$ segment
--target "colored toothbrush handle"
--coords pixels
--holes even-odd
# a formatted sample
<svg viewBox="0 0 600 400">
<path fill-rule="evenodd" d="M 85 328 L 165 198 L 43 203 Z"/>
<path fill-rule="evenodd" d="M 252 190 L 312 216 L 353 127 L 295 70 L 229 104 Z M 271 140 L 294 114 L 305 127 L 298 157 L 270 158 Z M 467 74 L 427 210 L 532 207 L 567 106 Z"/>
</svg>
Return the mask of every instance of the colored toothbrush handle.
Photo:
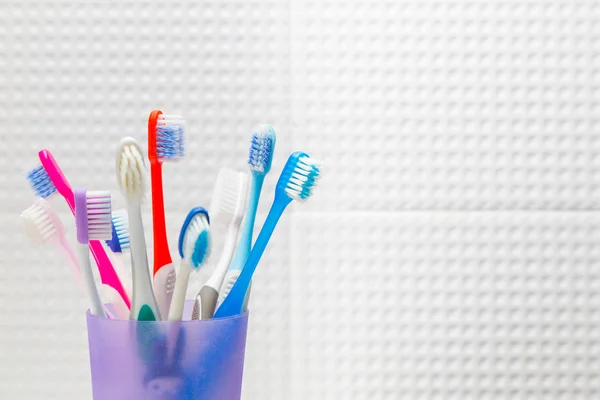
<svg viewBox="0 0 600 400">
<path fill-rule="evenodd" d="M 229 270 L 242 270 L 246 262 L 252 246 L 252 238 L 258 204 L 262 187 L 264 182 L 265 175 L 252 172 L 252 184 L 248 202 L 247 210 L 243 224 L 239 241 L 232 261 L 229 266 Z"/>
<path fill-rule="evenodd" d="M 160 269 L 166 265 L 172 264 L 172 258 L 169 250 L 166 229 L 164 205 L 162 177 L 162 165 L 158 160 L 150 164 L 152 195 L 153 234 L 154 246 L 154 263 L 153 274 L 155 275 Z"/>
<path fill-rule="evenodd" d="M 106 314 L 104 310 L 104 306 L 100 298 L 96 285 L 90 263 L 88 246 L 85 244 L 78 244 L 81 272 L 81 273 L 84 280 L 86 289 L 90 302 L 90 309 L 92 314 L 101 317 L 106 317 Z"/>
<path fill-rule="evenodd" d="M 132 305 L 130 311 L 130 319 L 134 320 L 147 321 L 161 320 L 161 316 L 153 293 L 149 270 L 143 224 L 140 205 L 129 203 L 128 208 L 130 236 L 130 243 L 132 262 L 133 288 Z"/>
<path fill-rule="evenodd" d="M 216 318 L 231 316 L 239 314 L 243 311 L 246 293 L 250 284 L 252 277 L 276 226 L 287 205 L 292 201 L 287 197 L 279 199 L 276 197 L 275 201 L 268 215 L 246 263 L 231 291 L 220 306 L 214 316 Z"/>
<path fill-rule="evenodd" d="M 118 277 L 107 254 L 99 241 L 93 240 L 89 242 L 89 246 L 99 270 L 102 283 L 111 286 L 117 290 L 123 299 L 128 308 L 130 305 L 130 300 L 124 287 Z M 75 212 L 74 193 L 58 164 L 48 149 L 43 149 L 38 154 L 41 163 L 57 190 L 63 196 L 74 216 Z"/>
</svg>

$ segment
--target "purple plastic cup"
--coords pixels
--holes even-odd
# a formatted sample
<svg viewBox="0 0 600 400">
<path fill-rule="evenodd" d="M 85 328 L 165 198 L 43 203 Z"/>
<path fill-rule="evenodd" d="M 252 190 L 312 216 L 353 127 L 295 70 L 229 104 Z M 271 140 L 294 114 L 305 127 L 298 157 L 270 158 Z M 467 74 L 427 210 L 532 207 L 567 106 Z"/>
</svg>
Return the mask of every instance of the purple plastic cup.
<svg viewBox="0 0 600 400">
<path fill-rule="evenodd" d="M 165 321 L 155 322 L 108 319 L 91 315 L 88 310 L 87 317 L 93 396 L 94 400 L 178 400 L 183 399 L 240 400 L 248 317 L 248 312 L 237 316 L 199 321 Z"/>
</svg>

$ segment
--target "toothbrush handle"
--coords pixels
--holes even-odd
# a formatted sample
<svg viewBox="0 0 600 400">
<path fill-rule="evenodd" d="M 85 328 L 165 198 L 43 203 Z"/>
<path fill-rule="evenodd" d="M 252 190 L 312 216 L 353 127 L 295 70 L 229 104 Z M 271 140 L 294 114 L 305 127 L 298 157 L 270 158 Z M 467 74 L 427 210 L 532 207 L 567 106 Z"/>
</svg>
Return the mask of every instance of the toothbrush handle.
<svg viewBox="0 0 600 400">
<path fill-rule="evenodd" d="M 132 262 L 133 284 L 133 300 L 130 312 L 130 319 L 135 320 L 161 320 L 161 316 L 154 295 L 149 271 L 141 209 L 139 204 L 128 204 L 130 236 L 130 243 Z"/>
<path fill-rule="evenodd" d="M 81 271 L 83 277 L 85 281 L 86 290 L 91 304 L 90 307 L 92 314 L 101 317 L 106 317 L 102 302 L 99 295 L 94 278 L 89 258 L 88 246 L 84 244 L 79 244 L 78 248 L 79 252 Z"/>
<path fill-rule="evenodd" d="M 186 263 L 183 259 L 180 266 L 179 272 L 175 286 L 172 300 L 170 306 L 168 317 L 169 322 L 170 321 L 182 320 L 185 298 L 191 270 L 190 265 L 186 265 Z"/>
<path fill-rule="evenodd" d="M 152 195 L 153 236 L 154 244 L 154 259 L 153 276 L 164 266 L 172 263 L 172 258 L 169 249 L 166 228 L 163 191 L 162 166 L 160 162 L 157 161 L 150 164 Z"/>
<path fill-rule="evenodd" d="M 102 299 L 107 303 L 111 305 L 116 318 L 123 320 L 129 320 L 129 308 L 125 304 L 122 298 L 116 290 L 112 287 L 102 283 L 101 288 Z M 108 310 L 105 306 L 105 311 L 108 312 Z M 111 317 L 113 319 L 115 318 Z"/>
<path fill-rule="evenodd" d="M 131 276 L 125 267 L 124 257 L 123 253 L 113 253 L 112 262 L 115 271 L 120 280 L 124 285 L 125 290 L 128 296 L 131 297 L 132 289 L 132 285 Z"/>
<path fill-rule="evenodd" d="M 117 290 L 125 302 L 125 304 L 130 308 L 130 300 L 111 263 L 102 245 L 99 241 L 94 240 L 89 242 L 89 246 L 99 270 L 102 283 L 109 285 Z M 46 149 L 42 149 L 38 154 L 41 163 L 53 183 L 56 187 L 58 192 L 62 195 L 74 215 L 75 215 L 75 210 L 74 193 L 62 171 L 50 151 Z"/>
<path fill-rule="evenodd" d="M 78 257 L 74 250 L 68 241 L 67 236 L 63 236 L 59 238 L 57 246 L 60 251 L 67 262 L 73 276 L 77 282 L 82 292 L 85 294 L 86 292 L 80 270 Z"/>
<path fill-rule="evenodd" d="M 230 229 L 227 235 L 226 241 L 224 245 L 222 253 L 216 268 L 211 276 L 203 286 L 198 294 L 200 296 L 201 306 L 201 319 L 209 319 L 213 317 L 216 307 L 219 295 L 219 291 L 222 285 L 232 257 L 236 242 L 235 229 Z"/>
<path fill-rule="evenodd" d="M 250 254 L 246 263 L 236 282 L 228 295 L 220 306 L 215 314 L 215 318 L 231 316 L 239 314 L 242 312 L 245 300 L 246 293 L 253 275 L 277 224 L 286 207 L 292 200 L 286 197 L 280 200 L 276 198 Z"/>
<path fill-rule="evenodd" d="M 264 181 L 265 174 L 257 174 L 253 172 L 252 175 L 252 185 L 248 201 L 248 205 L 242 228 L 239 242 L 232 260 L 229 266 L 229 270 L 241 270 L 245 264 L 251 249 L 252 243 L 253 230 L 255 223 L 255 219 L 261 191 Z"/>
</svg>

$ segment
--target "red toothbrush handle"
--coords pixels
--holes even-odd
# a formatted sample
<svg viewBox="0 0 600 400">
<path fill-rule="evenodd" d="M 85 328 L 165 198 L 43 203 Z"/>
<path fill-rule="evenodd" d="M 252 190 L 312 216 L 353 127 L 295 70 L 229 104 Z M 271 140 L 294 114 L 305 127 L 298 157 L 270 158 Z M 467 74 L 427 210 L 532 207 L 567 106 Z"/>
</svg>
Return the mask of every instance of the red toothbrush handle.
<svg viewBox="0 0 600 400">
<path fill-rule="evenodd" d="M 153 274 L 156 274 L 158 270 L 164 266 L 172 263 L 172 259 L 169 250 L 166 229 L 164 205 L 162 177 L 162 166 L 160 162 L 152 162 L 151 167 L 152 204 L 153 226 L 154 250 L 154 263 Z"/>
</svg>

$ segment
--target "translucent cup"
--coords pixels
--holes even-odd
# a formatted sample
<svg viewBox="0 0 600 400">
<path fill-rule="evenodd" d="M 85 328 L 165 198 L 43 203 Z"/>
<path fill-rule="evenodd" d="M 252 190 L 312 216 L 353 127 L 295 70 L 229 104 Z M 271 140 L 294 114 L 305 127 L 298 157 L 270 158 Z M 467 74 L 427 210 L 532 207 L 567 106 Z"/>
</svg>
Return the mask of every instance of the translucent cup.
<svg viewBox="0 0 600 400">
<path fill-rule="evenodd" d="M 178 321 L 142 322 L 101 318 L 87 313 L 87 321 L 93 393 L 94 400 L 177 400 L 181 399 L 240 400 L 248 319 L 248 313 L 231 317 L 198 321 Z"/>
</svg>

